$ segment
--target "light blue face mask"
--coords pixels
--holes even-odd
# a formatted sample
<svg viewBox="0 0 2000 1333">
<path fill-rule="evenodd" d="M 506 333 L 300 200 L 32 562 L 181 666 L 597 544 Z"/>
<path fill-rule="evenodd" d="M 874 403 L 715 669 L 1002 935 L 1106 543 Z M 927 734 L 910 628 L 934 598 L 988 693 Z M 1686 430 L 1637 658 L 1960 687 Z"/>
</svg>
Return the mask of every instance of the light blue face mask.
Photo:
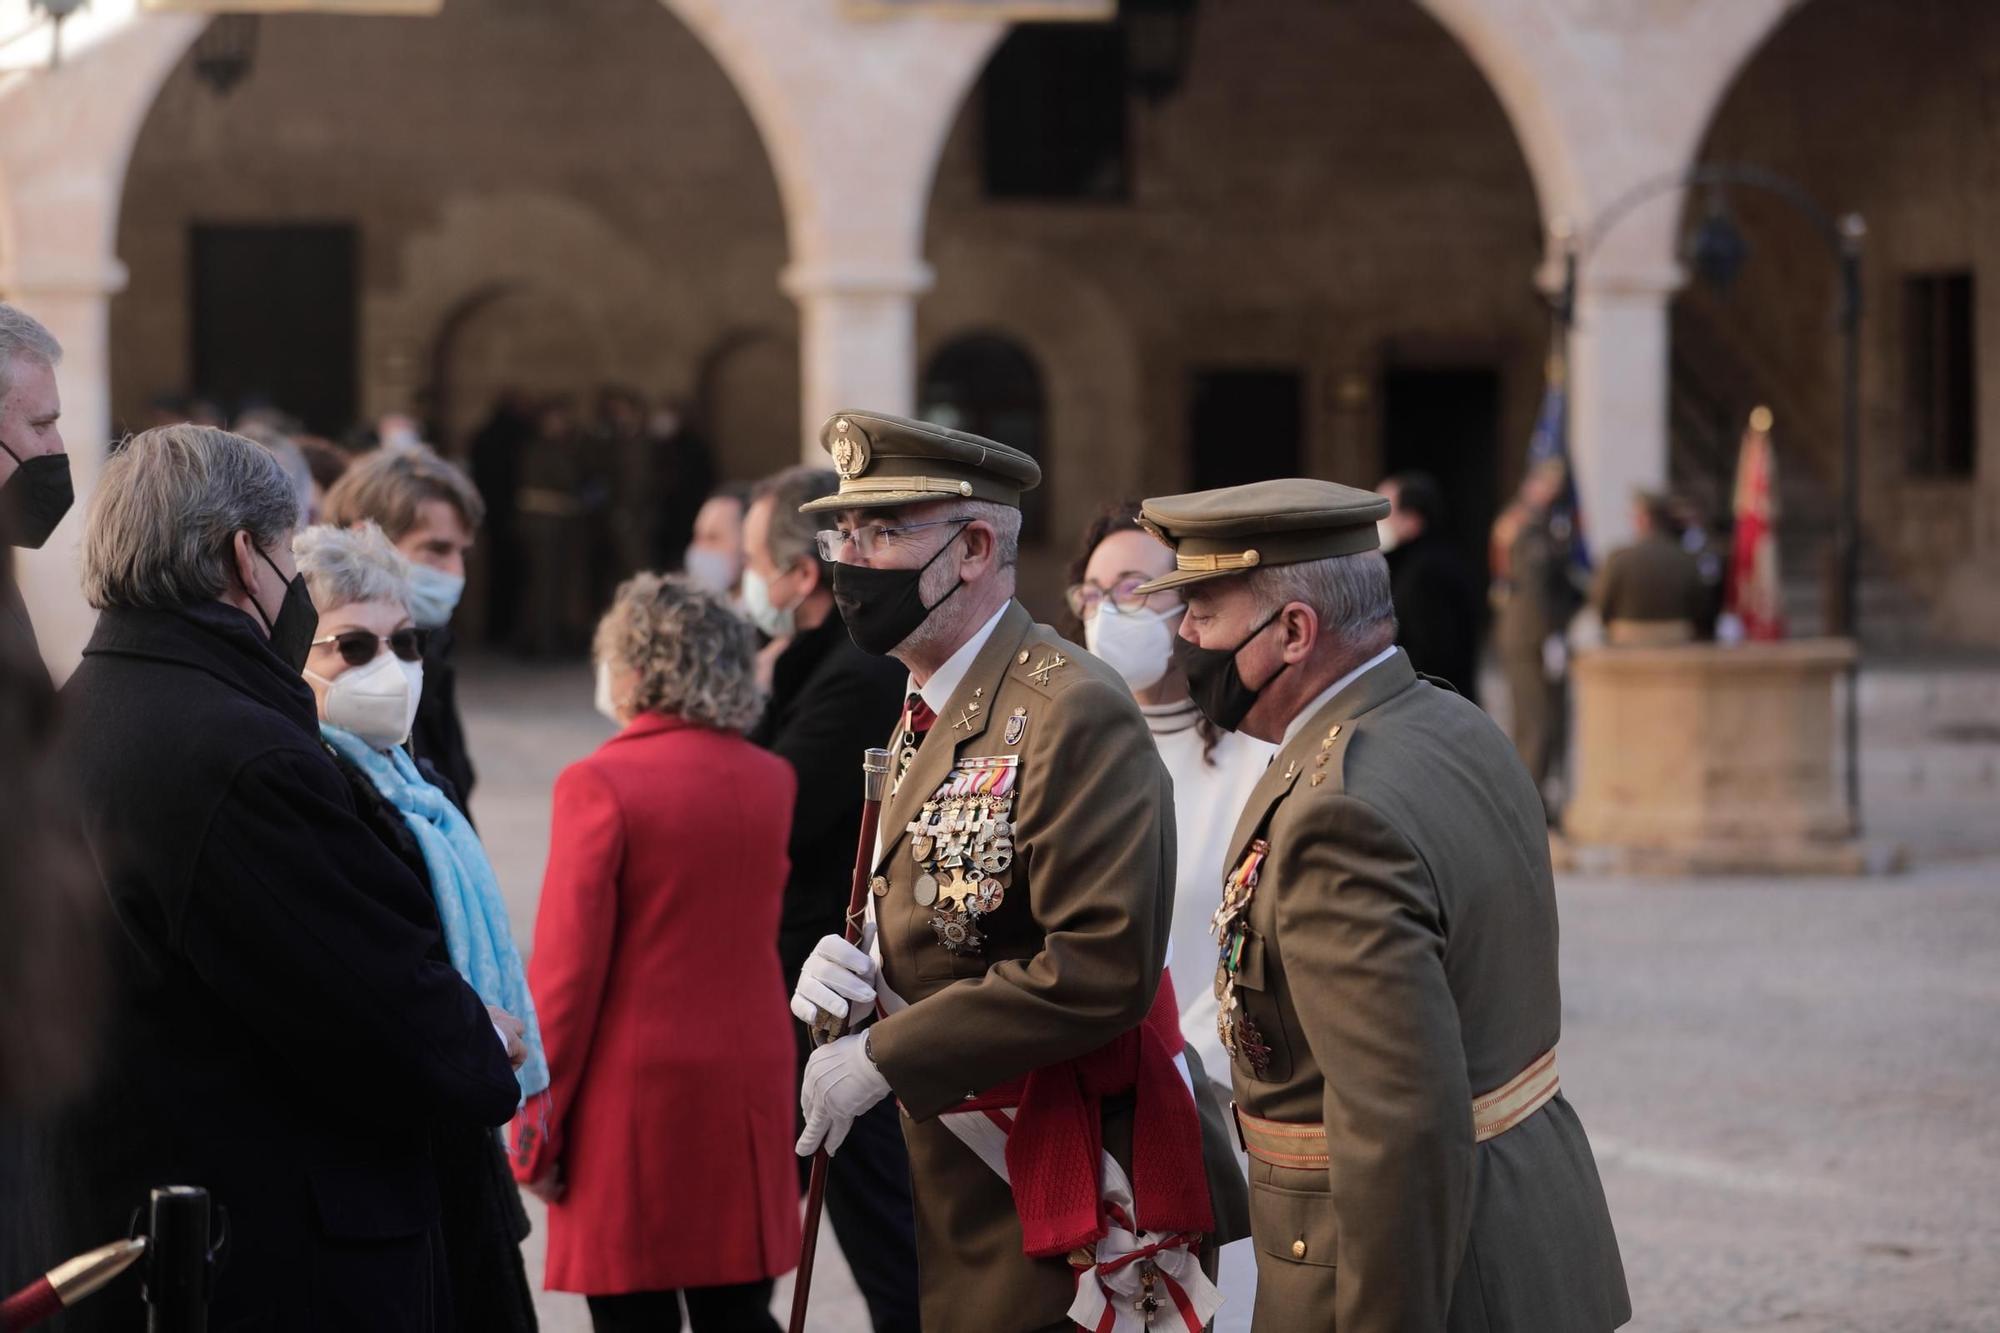
<svg viewBox="0 0 2000 1333">
<path fill-rule="evenodd" d="M 448 623 L 463 593 L 465 582 L 464 576 L 450 574 L 427 565 L 413 564 L 410 571 L 408 609 L 415 624 L 420 628 L 433 629 L 442 627 Z"/>
</svg>

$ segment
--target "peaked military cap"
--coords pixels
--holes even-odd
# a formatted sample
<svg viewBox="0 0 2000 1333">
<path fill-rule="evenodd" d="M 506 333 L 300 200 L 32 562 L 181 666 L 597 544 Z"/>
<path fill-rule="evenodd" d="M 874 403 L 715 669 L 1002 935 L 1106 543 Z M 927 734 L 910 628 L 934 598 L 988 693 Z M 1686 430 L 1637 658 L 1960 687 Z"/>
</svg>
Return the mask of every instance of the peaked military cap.
<svg viewBox="0 0 2000 1333">
<path fill-rule="evenodd" d="M 882 413 L 851 411 L 834 414 L 822 428 L 820 438 L 840 478 L 838 493 L 802 505 L 800 512 L 821 512 L 856 508 L 897 506 L 947 499 L 978 499 L 1018 507 L 1021 493 L 1040 483 L 1040 468 L 1030 455 L 989 439 L 926 422 Z"/>
<path fill-rule="evenodd" d="M 1176 571 L 1141 585 L 1137 592 L 1146 593 L 1245 572 L 1261 567 L 1309 561 L 1379 549 L 1377 522 L 1390 514 L 1390 501 L 1375 493 L 1321 480 L 1295 478 L 1263 481 L 1231 487 L 1145 500 L 1139 524 L 1176 552 Z"/>
</svg>

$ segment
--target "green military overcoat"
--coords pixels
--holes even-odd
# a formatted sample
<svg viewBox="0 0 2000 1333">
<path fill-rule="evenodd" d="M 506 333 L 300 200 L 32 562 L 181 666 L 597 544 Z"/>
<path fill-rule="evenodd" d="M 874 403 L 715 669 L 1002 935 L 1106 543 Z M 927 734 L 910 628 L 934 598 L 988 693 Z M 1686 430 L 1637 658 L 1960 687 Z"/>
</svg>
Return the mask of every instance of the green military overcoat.
<svg viewBox="0 0 2000 1333">
<path fill-rule="evenodd" d="M 1136 703 L 1117 674 L 1013 603 L 1006 610 L 883 809 L 874 897 L 884 980 L 910 1007 L 874 1024 L 870 1051 L 904 1109 L 917 1226 L 922 1314 L 926 1333 L 990 1333 L 1072 1327 L 1063 1318 L 1075 1295 L 1075 1274 L 1063 1258 L 1029 1260 L 1010 1188 L 936 1118 L 969 1096 L 1036 1069 L 1090 1053 L 1138 1024 L 1149 1011 L 1162 975 L 1174 890 L 1175 842 L 1171 782 Z M 1014 762 L 1012 860 L 1003 873 L 1001 905 L 976 920 L 984 947 L 957 952 L 946 948 L 915 887 L 925 868 L 912 853 L 910 825 L 937 791 L 979 761 Z M 1129 1168 L 1132 1110 L 1128 1098 L 1105 1105 L 1104 1146 Z"/>
<path fill-rule="evenodd" d="M 1331 698 L 1282 749 L 1245 804 L 1226 864 L 1234 868 L 1261 838 L 1267 847 L 1248 907 L 1236 992 L 1261 1050 L 1239 1041 L 1231 1062 L 1238 1109 L 1267 1121 L 1325 1125 L 1323 1164 L 1283 1167 L 1252 1158 L 1250 1210 L 1259 1263 L 1256 1333 L 1607 1333 L 1631 1314 L 1620 1258 L 1592 1153 L 1576 1114 L 1560 1094 L 1521 1123 L 1485 1143 L 1475 1143 L 1471 1099 L 1506 1084 L 1556 1046 L 1560 1028 L 1556 906 L 1542 803 L 1505 736 L 1475 705 L 1417 676 L 1400 650 Z"/>
</svg>

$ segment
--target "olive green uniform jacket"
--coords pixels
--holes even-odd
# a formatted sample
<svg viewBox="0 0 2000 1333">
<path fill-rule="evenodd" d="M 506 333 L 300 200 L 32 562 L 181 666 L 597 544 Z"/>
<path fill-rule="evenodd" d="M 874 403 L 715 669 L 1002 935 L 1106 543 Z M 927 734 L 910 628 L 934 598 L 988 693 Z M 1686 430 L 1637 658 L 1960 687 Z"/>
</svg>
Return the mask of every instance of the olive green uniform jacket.
<svg viewBox="0 0 2000 1333">
<path fill-rule="evenodd" d="M 1608 633 L 1616 642 L 1620 624 L 1675 629 L 1687 640 L 1706 634 L 1711 594 L 1702 576 L 1699 559 L 1673 538 L 1656 533 L 1610 554 L 1593 584 L 1591 600 Z"/>
<path fill-rule="evenodd" d="M 1144 1019 L 1161 980 L 1174 892 L 1175 839 L 1171 782 L 1140 712 L 1119 676 L 1041 624 L 1016 603 L 1008 607 L 882 812 L 874 901 L 884 980 L 911 1007 L 880 1020 L 872 1029 L 871 1053 L 904 1108 L 917 1226 L 922 1314 L 925 1333 L 992 1333 L 1060 1327 L 1075 1293 L 1075 1275 L 1064 1258 L 1032 1260 L 1023 1254 L 1021 1228 L 1010 1188 L 936 1118 L 967 1097 L 1035 1069 L 1093 1052 Z M 1013 856 L 999 909 L 978 919 L 984 948 L 955 954 L 944 947 L 913 890 L 923 868 L 912 855 L 907 827 L 960 761 L 1018 755 Z M 1129 1168 L 1132 1114 L 1129 1097 L 1105 1102 L 1104 1146 Z M 1209 1153 L 1227 1151 L 1208 1134 Z"/>
<path fill-rule="evenodd" d="M 1541 801 L 1506 739 L 1475 705 L 1417 676 L 1400 650 L 1327 701 L 1282 750 L 1250 797 L 1232 838 L 1231 867 L 1260 836 L 1270 845 L 1249 905 L 1238 995 L 1270 1053 L 1260 1073 L 1240 1048 L 1232 1061 L 1237 1107 L 1259 1118 L 1326 1125 L 1328 1166 L 1302 1170 L 1251 1160 L 1251 1215 L 1259 1267 L 1257 1333 L 1606 1333 L 1631 1315 L 1621 1261 L 1592 1154 L 1577 1116 L 1560 1094 L 1518 1126 L 1475 1145 L 1471 1100 L 1510 1081 L 1556 1045 L 1560 1027 L 1556 905 Z"/>
</svg>

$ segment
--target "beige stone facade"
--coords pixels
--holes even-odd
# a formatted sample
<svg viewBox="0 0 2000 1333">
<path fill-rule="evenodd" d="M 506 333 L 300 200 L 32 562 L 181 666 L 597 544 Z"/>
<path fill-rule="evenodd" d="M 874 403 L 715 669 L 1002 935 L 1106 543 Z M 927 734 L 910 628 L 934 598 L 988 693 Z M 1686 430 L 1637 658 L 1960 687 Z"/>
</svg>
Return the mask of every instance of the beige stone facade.
<svg viewBox="0 0 2000 1333">
<path fill-rule="evenodd" d="M 1051 509 L 1030 573 L 1044 585 L 1096 503 L 1189 481 L 1189 376 L 1204 370 L 1282 366 L 1301 377 L 1300 466 L 1367 485 L 1385 464 L 1385 384 L 1398 369 L 1476 367 L 1495 376 L 1492 485 L 1512 485 L 1540 391 L 1548 322 L 1535 288 L 1559 220 L 1581 226 L 1632 185 L 1718 156 L 1760 161 L 1871 222 L 1867 371 L 1868 533 L 1885 571 L 1960 637 L 2000 638 L 1991 571 L 2000 554 L 2000 393 L 1981 394 L 1981 461 L 1971 477 L 1913 482 L 1900 471 L 1895 410 L 1903 395 L 1897 299 L 1905 269 L 1979 268 L 1992 243 L 1995 41 L 1956 35 L 1964 23 L 2000 37 L 1980 0 L 1288 0 L 1199 5 L 1184 81 L 1159 105 L 1131 99 L 1125 197 L 1097 203 L 996 201 L 982 190 L 980 79 L 1007 25 L 928 3 L 907 14 L 822 0 L 450 0 L 435 19 L 267 17 L 250 79 L 218 98 L 188 68 L 199 17 L 137 14 L 134 0 L 99 0 L 68 28 L 63 68 L 12 74 L 0 89 L 0 289 L 44 317 L 66 344 L 67 429 L 84 480 L 117 424 L 138 420 L 151 393 L 190 388 L 188 229 L 197 223 L 349 220 L 360 239 L 359 406 L 371 412 L 410 404 L 448 374 L 436 417 L 462 430 L 501 382 L 586 391 L 605 381 L 702 399 L 715 419 L 725 473 L 745 477 L 812 450 L 811 428 L 836 405 L 914 408 L 924 368 L 963 334 L 999 334 L 1023 349 L 1040 374 Z M 1683 379 L 1696 375 L 1704 404 L 1767 397 L 1780 410 L 1780 447 L 1822 498 L 1832 493 L 1831 271 L 1779 214 L 1732 195 L 1754 250 L 1734 296 L 1678 295 L 1683 214 L 1670 200 L 1633 214 L 1585 267 L 1573 361 L 1573 445 L 1595 540 L 1620 538 L 1628 489 L 1714 464 L 1687 449 Z M 60 666 L 88 622 L 73 601 L 74 520 L 29 567 L 31 599 Z M 1981 386 L 2000 385 L 2000 343 L 1979 342 Z M 7 52 L 9 66 L 35 64 L 33 38 Z"/>
</svg>

